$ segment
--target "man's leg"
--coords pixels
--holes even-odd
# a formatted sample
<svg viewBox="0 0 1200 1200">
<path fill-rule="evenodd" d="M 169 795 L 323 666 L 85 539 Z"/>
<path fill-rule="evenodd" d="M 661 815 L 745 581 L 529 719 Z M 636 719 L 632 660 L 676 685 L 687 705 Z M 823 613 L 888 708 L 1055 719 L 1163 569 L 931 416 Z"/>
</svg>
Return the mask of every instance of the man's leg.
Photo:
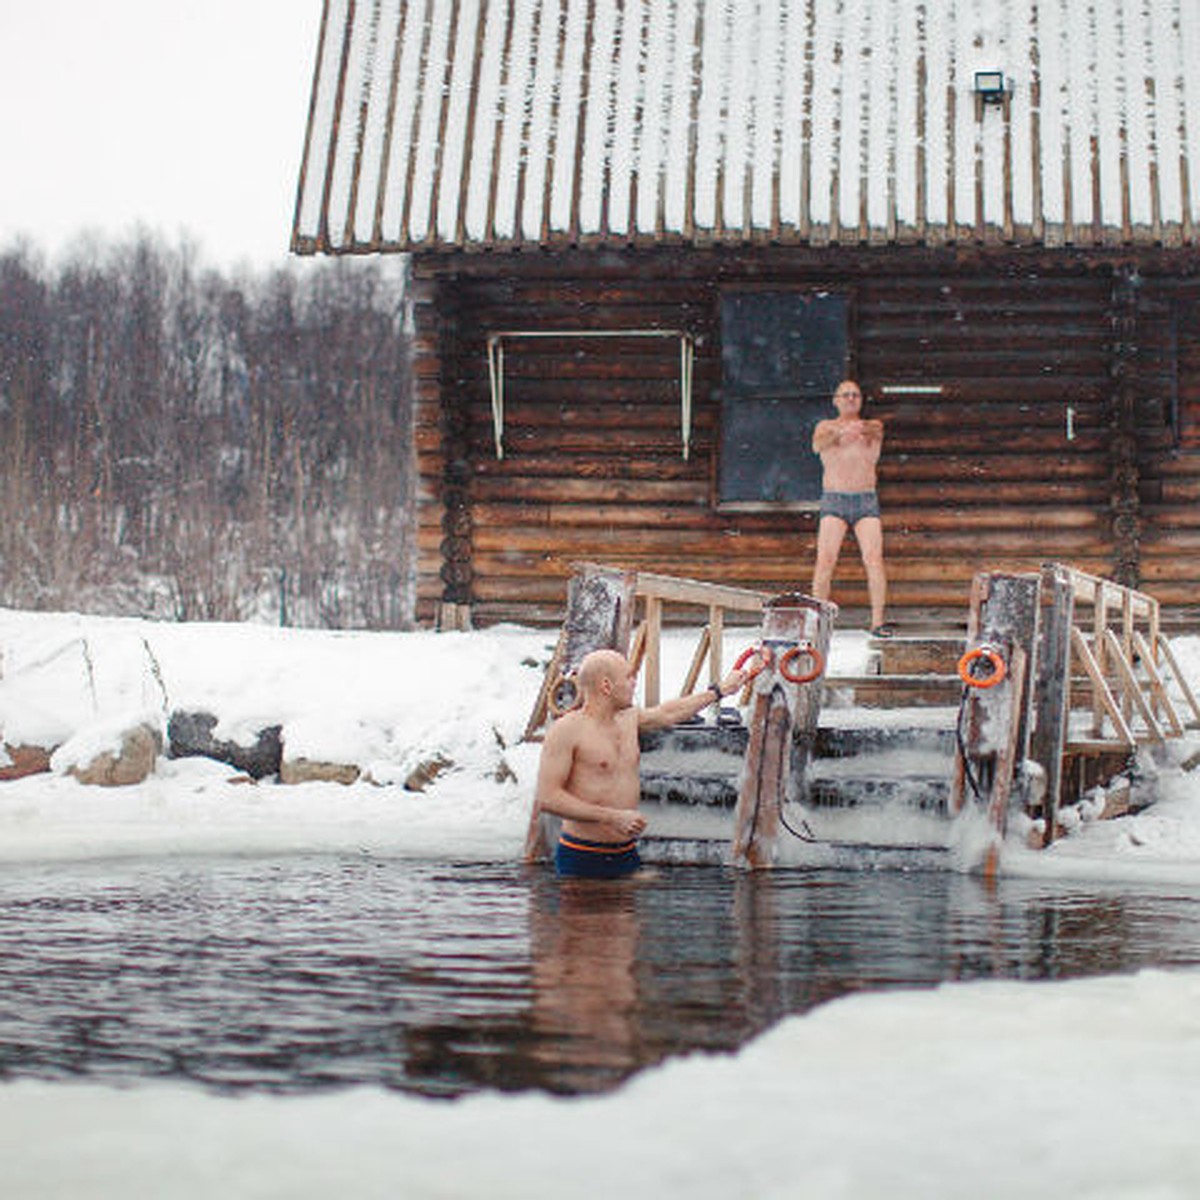
<svg viewBox="0 0 1200 1200">
<path fill-rule="evenodd" d="M 847 523 L 839 517 L 826 515 L 821 517 L 819 524 L 812 588 L 812 593 L 815 598 L 824 600 L 829 598 L 832 580 L 842 543 L 848 527 Z"/>
<path fill-rule="evenodd" d="M 883 536 L 881 519 L 877 517 L 865 517 L 855 525 L 855 535 L 858 542 L 866 574 L 871 611 L 871 629 L 883 625 L 886 603 L 887 583 L 883 552 Z"/>
</svg>

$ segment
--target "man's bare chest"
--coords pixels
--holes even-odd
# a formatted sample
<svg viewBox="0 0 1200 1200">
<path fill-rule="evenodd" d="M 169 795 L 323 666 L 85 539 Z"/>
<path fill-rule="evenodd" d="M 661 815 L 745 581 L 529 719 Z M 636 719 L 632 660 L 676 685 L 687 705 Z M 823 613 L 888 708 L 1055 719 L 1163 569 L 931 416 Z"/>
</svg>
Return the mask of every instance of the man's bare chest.
<svg viewBox="0 0 1200 1200">
<path fill-rule="evenodd" d="M 575 760 L 576 768 L 594 774 L 611 774 L 627 769 L 632 764 L 636 764 L 638 753 L 636 727 L 632 722 L 620 721 L 609 727 L 596 727 L 588 731 L 580 740 L 576 749 Z"/>
</svg>

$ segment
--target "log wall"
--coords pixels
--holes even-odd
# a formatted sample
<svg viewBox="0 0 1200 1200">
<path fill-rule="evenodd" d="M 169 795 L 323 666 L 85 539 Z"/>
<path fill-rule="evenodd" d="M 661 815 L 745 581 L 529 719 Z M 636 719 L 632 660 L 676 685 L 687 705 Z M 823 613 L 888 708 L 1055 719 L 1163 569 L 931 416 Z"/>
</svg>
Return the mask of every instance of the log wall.
<svg viewBox="0 0 1200 1200">
<path fill-rule="evenodd" d="M 446 256 L 418 260 L 417 450 L 420 479 L 418 612 L 428 620 L 441 600 L 472 604 L 476 620 L 559 621 L 571 562 L 590 560 L 766 590 L 808 589 L 817 523 L 812 511 L 729 512 L 716 504 L 722 288 L 835 288 L 852 296 L 851 372 L 863 383 L 869 412 L 887 423 L 880 477 L 892 609 L 963 611 L 975 572 L 1028 570 L 1049 559 L 1145 586 L 1167 604 L 1189 605 L 1200 592 L 1200 293 L 1192 281 L 1091 257 L 843 251 L 823 257 L 762 247 L 735 253 L 680 248 L 658 252 Z M 681 455 L 678 345 L 670 340 L 549 338 L 511 343 L 507 349 L 505 457 L 495 456 L 486 351 L 489 332 L 529 329 L 682 328 L 696 336 L 691 455 Z M 833 587 L 847 625 L 866 604 L 865 579 L 849 537 Z M 906 385 L 941 385 L 939 397 L 882 393 Z M 1176 400 L 1163 400 L 1163 375 L 1176 380 Z M 780 451 L 809 455 L 808 445 Z"/>
</svg>

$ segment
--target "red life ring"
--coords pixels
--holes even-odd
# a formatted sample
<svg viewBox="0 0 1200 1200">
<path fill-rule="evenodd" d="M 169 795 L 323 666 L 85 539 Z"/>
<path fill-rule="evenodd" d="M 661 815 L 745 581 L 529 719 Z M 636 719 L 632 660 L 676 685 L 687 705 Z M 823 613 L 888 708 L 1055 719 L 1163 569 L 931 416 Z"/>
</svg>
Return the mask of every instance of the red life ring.
<svg viewBox="0 0 1200 1200">
<path fill-rule="evenodd" d="M 767 646 L 760 644 L 746 648 L 734 663 L 733 670 L 740 670 L 749 659 L 756 655 L 760 657 L 760 663 L 756 668 L 750 671 L 747 677 L 747 682 L 753 679 L 765 669 L 771 663 L 773 655 L 771 649 Z"/>
<path fill-rule="evenodd" d="M 982 644 L 965 653 L 958 662 L 958 672 L 961 679 L 968 686 L 983 689 L 992 687 L 1000 683 L 1006 676 L 1006 664 L 1000 652 L 994 645 Z M 974 675 L 971 670 L 975 662 L 985 658 L 991 666 L 991 672 L 981 678 Z"/>
<path fill-rule="evenodd" d="M 809 642 L 802 642 L 786 650 L 778 663 L 778 670 L 785 680 L 797 684 L 803 684 L 811 682 L 820 676 L 823 672 L 825 664 L 824 659 L 819 650 Z M 810 657 L 813 665 L 808 672 L 792 673 L 791 664 L 797 659 L 804 656 Z"/>
</svg>

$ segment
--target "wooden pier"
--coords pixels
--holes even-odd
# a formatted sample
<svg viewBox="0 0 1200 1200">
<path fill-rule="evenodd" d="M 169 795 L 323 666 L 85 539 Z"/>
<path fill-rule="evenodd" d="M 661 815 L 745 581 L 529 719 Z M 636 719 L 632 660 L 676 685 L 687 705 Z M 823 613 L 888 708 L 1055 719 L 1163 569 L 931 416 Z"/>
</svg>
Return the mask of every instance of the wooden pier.
<svg viewBox="0 0 1200 1200">
<path fill-rule="evenodd" d="M 1158 605 L 1150 596 L 1056 563 L 1025 573 L 981 573 L 966 599 L 965 626 L 870 641 L 866 668 L 852 675 L 828 669 L 837 606 L 798 594 L 776 596 L 586 563 L 572 577 L 566 621 L 525 734 L 536 741 L 549 721 L 575 701 L 571 675 L 589 649 L 611 646 L 642 666 L 645 705 L 658 703 L 662 687 L 661 635 L 665 624 L 702 625 L 679 695 L 721 678 L 728 639 L 759 668 L 735 707 L 642 737 L 642 806 L 650 821 L 644 854 L 649 860 L 721 862 L 752 869 L 778 864 L 786 842 L 797 840 L 845 853 L 947 848 L 957 822 L 971 821 L 984 832 L 979 868 L 988 875 L 997 869 L 999 847 L 1017 813 L 1027 844 L 1044 848 L 1086 814 L 1107 819 L 1131 811 L 1128 773 L 1140 745 L 1163 743 L 1200 727 L 1200 705 L 1161 631 Z M 555 833 L 553 818 L 534 813 L 526 855 L 542 859 Z"/>
</svg>

